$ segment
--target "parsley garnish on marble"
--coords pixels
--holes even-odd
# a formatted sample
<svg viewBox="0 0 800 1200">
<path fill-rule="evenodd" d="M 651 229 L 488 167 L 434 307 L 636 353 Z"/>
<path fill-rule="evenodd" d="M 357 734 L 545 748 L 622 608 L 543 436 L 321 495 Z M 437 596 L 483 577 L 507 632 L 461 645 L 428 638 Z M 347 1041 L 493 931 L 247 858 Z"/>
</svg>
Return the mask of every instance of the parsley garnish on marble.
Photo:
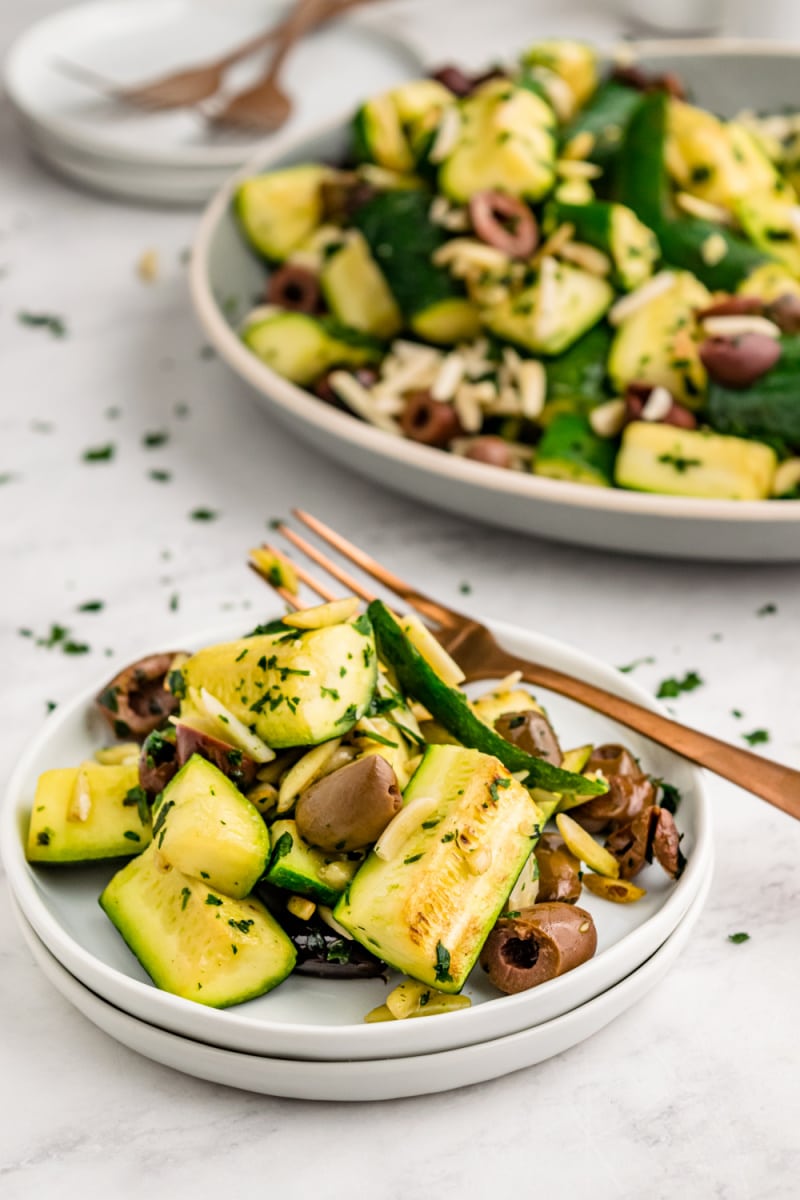
<svg viewBox="0 0 800 1200">
<path fill-rule="evenodd" d="M 632 672 L 638 667 L 642 665 L 649 665 L 655 663 L 656 659 L 652 656 L 645 656 L 634 660 L 628 664 L 617 667 L 618 672 L 627 674 Z"/>
<path fill-rule="evenodd" d="M 728 941 L 734 944 L 741 944 L 751 939 L 748 932 L 737 932 L 728 935 Z"/>
<path fill-rule="evenodd" d="M 170 471 L 162 469 L 153 469 L 148 472 L 148 478 L 154 481 L 163 483 L 170 482 L 172 478 L 172 475 Z"/>
<path fill-rule="evenodd" d="M 53 337 L 60 339 L 67 336 L 67 329 L 64 319 L 57 314 L 39 313 L 34 313 L 27 311 L 20 311 L 17 315 L 18 322 L 26 327 L 47 329 Z"/>
<path fill-rule="evenodd" d="M 778 610 L 777 605 L 773 603 L 766 603 L 758 609 L 756 615 L 760 617 L 777 614 Z"/>
<path fill-rule="evenodd" d="M 217 511 L 210 509 L 201 507 L 191 511 L 189 515 L 192 520 L 203 522 L 209 522 L 217 519 L 219 515 Z"/>
<path fill-rule="evenodd" d="M 83 453 L 82 457 L 83 461 L 88 463 L 105 462 L 111 461 L 115 457 L 116 448 L 114 443 L 107 443 L 105 445 L 87 448 Z"/>
<path fill-rule="evenodd" d="M 104 606 L 104 602 L 101 600 L 89 600 L 77 606 L 76 611 L 83 613 L 95 613 L 103 610 Z"/>
<path fill-rule="evenodd" d="M 749 733 L 742 734 L 743 739 L 747 742 L 749 746 L 753 747 L 757 745 L 769 742 L 770 738 L 769 732 L 764 729 L 757 729 Z"/>
<path fill-rule="evenodd" d="M 658 698 L 677 698 L 681 693 L 693 691 L 704 683 L 697 671 L 687 671 L 682 678 L 672 677 L 663 680 L 659 686 L 656 694 Z"/>
<path fill-rule="evenodd" d="M 142 436 L 141 443 L 144 448 L 149 449 L 161 447 L 169 441 L 170 434 L 165 430 L 145 432 Z"/>
</svg>

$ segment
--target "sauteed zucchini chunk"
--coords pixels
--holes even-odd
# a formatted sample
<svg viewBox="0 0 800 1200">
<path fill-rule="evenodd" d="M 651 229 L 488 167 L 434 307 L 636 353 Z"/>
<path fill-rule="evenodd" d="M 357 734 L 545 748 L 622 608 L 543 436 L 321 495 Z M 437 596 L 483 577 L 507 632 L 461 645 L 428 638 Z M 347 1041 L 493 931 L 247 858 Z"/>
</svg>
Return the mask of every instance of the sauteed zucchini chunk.
<svg viewBox="0 0 800 1200">
<path fill-rule="evenodd" d="M 384 276 L 373 257 L 363 236 L 357 229 L 345 232 L 339 243 L 332 246 L 323 261 L 320 273 L 320 284 L 330 309 L 339 320 L 349 327 L 378 338 L 389 338 L 398 333 L 403 325 L 402 316 Z"/>
<path fill-rule="evenodd" d="M 609 282 L 597 276 L 551 258 L 542 260 L 537 281 L 517 293 L 509 293 L 496 303 L 484 305 L 481 317 L 485 326 L 495 334 L 534 354 L 558 355 L 574 343 L 604 316 L 615 296 Z"/>
<path fill-rule="evenodd" d="M 769 494 L 777 463 L 774 450 L 763 443 L 719 435 L 706 431 L 695 431 L 647 422 L 633 422 L 624 432 L 616 466 L 617 481 L 626 487 L 644 491 L 656 491 L 674 495 L 701 496 L 720 499 L 765 499 Z"/>
<path fill-rule="evenodd" d="M 452 150 L 443 157 L 437 179 L 441 191 L 454 202 L 465 203 L 477 192 L 493 188 L 533 201 L 539 200 L 549 192 L 555 180 L 555 116 L 546 102 L 530 91 L 504 80 L 489 80 L 458 105 L 461 125 Z"/>
<path fill-rule="evenodd" d="M 269 833 L 258 811 L 218 768 L 198 755 L 193 755 L 159 796 L 153 809 L 155 845 L 165 859 L 181 873 L 206 880 L 209 886 L 235 898 L 242 898 L 250 892 L 264 871 L 270 848 Z"/>
<path fill-rule="evenodd" d="M 26 851 L 29 862 L 75 862 L 135 855 L 145 849 L 151 839 L 150 809 L 145 794 L 139 786 L 138 765 L 106 766 L 89 760 L 76 768 L 63 768 L 46 771 L 39 778 L 34 799 Z"/>
<path fill-rule="evenodd" d="M 702 405 L 707 383 L 706 371 L 700 358 L 695 313 L 711 304 L 710 294 L 696 278 L 687 272 L 677 272 L 664 278 L 665 287 L 623 320 L 617 330 L 608 360 L 609 375 L 619 394 L 623 394 L 633 381 L 666 387 L 683 405 L 696 409 Z"/>
<path fill-rule="evenodd" d="M 241 334 L 243 340 L 255 355 L 285 378 L 302 385 L 310 383 L 334 366 L 358 367 L 378 360 L 382 352 L 380 343 L 363 333 L 348 329 L 329 318 L 312 316 L 304 313 L 276 310 L 262 316 L 257 309 L 252 319 L 247 323 Z"/>
<path fill-rule="evenodd" d="M 376 654 L 372 628 L 366 616 L 355 621 L 302 632 L 284 627 L 273 633 L 261 634 L 200 650 L 181 668 L 185 688 L 204 689 L 238 720 L 251 729 L 271 748 L 318 744 L 350 730 L 369 707 L 376 681 Z"/>
<path fill-rule="evenodd" d="M 308 164 L 273 172 L 242 181 L 235 194 L 234 207 L 244 234 L 254 249 L 268 259 L 281 261 L 288 257 L 321 222 L 323 209 L 321 184 L 330 174 L 330 169 L 324 166 Z"/>
<path fill-rule="evenodd" d="M 204 880 L 182 874 L 153 845 L 114 876 L 100 897 L 100 904 L 156 985 L 164 990 L 208 1006 L 225 1007 L 259 996 L 279 984 L 293 969 L 296 956 L 292 943 L 265 907 L 256 898 L 233 899 L 209 887 Z"/>
<path fill-rule="evenodd" d="M 336 919 L 368 950 L 414 978 L 450 993 L 461 990 L 486 938 L 533 847 L 543 819 L 531 796 L 496 759 L 473 750 L 450 746 L 429 747 L 404 796 L 404 806 L 350 884 L 335 910 Z"/>
<path fill-rule="evenodd" d="M 295 820 L 287 819 L 274 822 L 270 828 L 272 852 L 265 878 L 267 882 L 330 907 L 335 904 L 358 870 L 360 858 L 323 851 L 309 845 L 300 835 Z"/>
<path fill-rule="evenodd" d="M 449 344 L 475 336 L 479 326 L 477 309 L 466 296 L 463 288 L 445 268 L 434 265 L 433 255 L 446 240 L 445 231 L 430 219 L 431 196 L 423 191 L 396 190 L 383 193 L 362 207 L 354 217 L 354 222 L 366 239 L 372 254 L 383 273 L 400 310 L 415 332 L 432 340 Z"/>
<path fill-rule="evenodd" d="M 650 229 L 639 220 L 634 212 L 625 205 L 599 201 L 586 204 L 571 204 L 555 201 L 551 215 L 557 225 L 565 221 L 574 226 L 577 239 L 598 248 L 609 256 L 613 265 L 613 279 L 618 286 L 627 291 L 639 286 L 652 274 L 654 265 L 659 256 L 658 241 Z"/>
</svg>

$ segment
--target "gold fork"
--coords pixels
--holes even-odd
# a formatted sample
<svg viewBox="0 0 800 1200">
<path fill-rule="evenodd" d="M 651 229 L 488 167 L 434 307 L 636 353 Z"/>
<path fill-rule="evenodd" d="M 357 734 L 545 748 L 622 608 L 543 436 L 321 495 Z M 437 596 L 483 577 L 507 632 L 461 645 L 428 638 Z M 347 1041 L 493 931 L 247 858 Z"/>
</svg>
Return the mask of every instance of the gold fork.
<svg viewBox="0 0 800 1200">
<path fill-rule="evenodd" d="M 518 670 L 526 682 L 556 692 L 606 715 L 693 762 L 733 782 L 795 818 L 800 819 L 800 772 L 673 721 L 640 705 L 569 674 L 517 656 L 505 650 L 485 625 L 430 598 L 394 574 L 318 519 L 301 510 L 294 509 L 295 517 L 343 556 L 427 618 L 438 641 L 463 670 L 467 682 L 501 678 Z M 296 531 L 280 521 L 275 528 L 296 548 L 367 604 L 377 597 L 357 579 Z M 298 579 L 325 601 L 336 599 L 336 594 L 293 559 L 290 564 Z M 297 596 L 250 564 L 293 610 L 304 607 Z M 286 557 L 272 545 L 263 547 L 283 561 Z"/>
</svg>

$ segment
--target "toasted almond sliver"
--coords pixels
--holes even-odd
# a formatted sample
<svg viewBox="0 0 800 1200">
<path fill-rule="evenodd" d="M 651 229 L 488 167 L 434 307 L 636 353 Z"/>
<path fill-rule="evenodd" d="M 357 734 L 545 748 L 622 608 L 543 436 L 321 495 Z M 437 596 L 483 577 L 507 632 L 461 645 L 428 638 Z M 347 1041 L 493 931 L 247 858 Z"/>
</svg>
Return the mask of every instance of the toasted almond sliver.
<svg viewBox="0 0 800 1200">
<path fill-rule="evenodd" d="M 602 875 L 616 879 L 619 875 L 619 864 L 616 858 L 598 842 L 576 821 L 565 813 L 557 813 L 556 822 L 559 832 L 572 853 L 594 871 Z"/>
<path fill-rule="evenodd" d="M 609 323 L 617 327 L 641 308 L 668 290 L 674 285 L 676 277 L 672 271 L 662 271 L 651 278 L 637 289 L 629 293 L 616 302 L 609 311 L 608 316 Z"/>
<path fill-rule="evenodd" d="M 466 365 L 462 356 L 457 352 L 452 352 L 446 356 L 442 362 L 431 389 L 431 395 L 434 400 L 443 401 L 451 400 L 464 376 Z"/>
<path fill-rule="evenodd" d="M 604 277 L 610 274 L 612 266 L 611 260 L 606 254 L 594 247 L 585 243 L 569 241 L 561 247 L 559 254 L 561 258 L 598 277 Z"/>
<path fill-rule="evenodd" d="M 729 227 L 735 224 L 732 214 L 726 209 L 695 196 L 687 192 L 678 192 L 675 197 L 676 204 L 686 213 L 693 216 Z"/>
<path fill-rule="evenodd" d="M 601 438 L 612 438 L 617 436 L 624 426 L 626 415 L 626 405 L 624 399 L 616 398 L 603 403 L 593 408 L 589 414 L 589 422 L 593 431 Z"/>
<path fill-rule="evenodd" d="M 755 333 L 765 335 L 778 340 L 781 336 L 781 331 L 778 325 L 763 316 L 743 314 L 734 315 L 710 316 L 703 320 L 702 324 L 703 332 L 712 337 L 725 337 L 732 338 L 741 336 L 748 333 Z"/>
<path fill-rule="evenodd" d="M 584 873 L 582 880 L 584 886 L 593 894 L 616 903 L 626 904 L 634 902 L 646 895 L 646 891 L 629 880 L 613 878 L 594 873 Z"/>
<path fill-rule="evenodd" d="M 303 609 L 286 615 L 283 619 L 283 623 L 290 627 L 304 630 L 324 628 L 334 625 L 345 623 L 355 616 L 360 604 L 359 598 L 355 596 L 347 596 L 340 599 Z"/>
<path fill-rule="evenodd" d="M 562 158 L 556 164 L 556 169 L 559 176 L 569 179 L 579 178 L 588 180 L 599 178 L 602 174 L 602 168 L 595 163 Z"/>
<path fill-rule="evenodd" d="M 445 109 L 439 123 L 438 129 L 428 155 L 429 162 L 437 164 L 443 161 L 451 154 L 458 142 L 461 130 L 461 116 L 458 109 L 454 104 Z"/>
<path fill-rule="evenodd" d="M 398 857 L 409 838 L 435 811 L 440 803 L 439 798 L 419 796 L 405 804 L 385 828 L 373 848 L 375 855 L 385 861 L 390 861 Z"/>
<path fill-rule="evenodd" d="M 277 807 L 277 812 L 281 814 L 290 810 L 301 792 L 324 773 L 328 761 L 341 744 L 341 738 L 337 738 L 315 747 L 302 756 L 287 772 L 280 783 Z"/>
<path fill-rule="evenodd" d="M 667 388 L 658 385 L 653 388 L 644 405 L 641 414 L 641 420 L 651 422 L 658 422 L 663 420 L 673 407 L 673 397 Z"/>
</svg>

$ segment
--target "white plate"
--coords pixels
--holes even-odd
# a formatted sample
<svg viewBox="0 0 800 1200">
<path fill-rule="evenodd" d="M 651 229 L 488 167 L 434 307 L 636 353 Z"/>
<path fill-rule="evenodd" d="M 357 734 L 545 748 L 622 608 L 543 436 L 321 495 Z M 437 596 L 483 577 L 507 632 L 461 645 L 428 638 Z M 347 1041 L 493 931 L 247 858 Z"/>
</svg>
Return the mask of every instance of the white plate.
<svg viewBox="0 0 800 1200">
<path fill-rule="evenodd" d="M 235 179 L 212 201 L 199 227 L 192 256 L 191 279 L 193 305 L 209 340 L 233 370 L 254 387 L 265 408 L 318 449 L 384 485 L 468 517 L 562 541 L 655 555 L 734 560 L 794 561 L 800 559 L 800 501 L 726 501 L 652 495 L 574 484 L 487 466 L 383 432 L 333 408 L 276 374 L 243 346 L 220 301 L 236 296 L 242 315 L 264 291 L 264 269 L 243 243 L 230 208 Z M 798 51 L 711 40 L 703 42 L 641 44 L 642 61 L 658 69 L 675 70 L 683 76 L 697 100 L 715 111 L 732 113 L 747 105 L 757 108 L 782 108 L 789 102 L 800 108 Z M 341 121 L 295 141 L 291 148 L 262 151 L 236 178 L 302 160 L 340 161 L 347 144 L 347 122 Z"/>
<path fill-rule="evenodd" d="M 383 1001 L 390 984 L 380 980 L 330 981 L 293 976 L 268 995 L 223 1012 L 156 990 L 98 905 L 97 897 L 115 869 L 107 863 L 80 867 L 31 867 L 24 858 L 24 836 L 37 776 L 42 770 L 81 761 L 103 742 L 97 718 L 88 720 L 94 697 L 105 679 L 55 711 L 21 759 L 9 784 L 2 829 L 2 851 L 11 889 L 28 921 L 58 960 L 88 987 L 118 1007 L 150 1023 L 213 1044 L 240 1051 L 324 1060 L 390 1057 L 445 1050 L 509 1034 L 556 1017 L 599 994 L 639 967 L 669 936 L 697 896 L 713 867 L 709 808 L 697 770 L 668 751 L 565 699 L 540 692 L 566 745 L 623 740 L 653 774 L 670 779 L 684 794 L 678 819 L 688 866 L 676 884 L 654 865 L 641 876 L 648 895 L 634 905 L 615 905 L 586 894 L 581 902 L 595 914 L 599 940 L 597 956 L 569 974 L 516 996 L 499 997 L 477 969 L 466 987 L 474 1006 L 436 1019 L 364 1025 L 363 1016 Z M 508 649 L 587 679 L 657 710 L 659 706 L 633 681 L 601 663 L 542 636 L 501 625 L 494 627 Z M 242 631 L 240 624 L 183 642 L 191 647 L 238 636 Z"/>
<path fill-rule="evenodd" d="M 106 99 L 53 69 L 54 60 L 64 59 L 96 71 L 123 85 L 157 77 L 185 65 L 208 61 L 279 20 L 288 7 L 277 0 L 127 0 L 103 1 L 74 6 L 35 24 L 22 35 L 11 50 L 5 66 L 5 87 L 15 109 L 68 145 L 107 157 L 109 161 L 184 167 L 211 166 L 236 168 L 266 139 L 211 129 L 199 114 L 186 110 L 146 114 Z M 283 78 L 296 109 L 279 136 L 291 134 L 328 114 L 354 105 L 362 95 L 397 83 L 419 70 L 419 57 L 408 43 L 385 31 L 370 14 L 352 14 L 303 39 L 287 61 Z M 226 79 L 226 90 L 236 91 L 255 81 L 264 72 L 264 54 L 233 69 Z"/>
<path fill-rule="evenodd" d="M 305 1062 L 236 1052 L 206 1045 L 165 1031 L 141 1021 L 108 1004 L 74 978 L 46 948 L 14 904 L 20 928 L 36 962 L 54 987 L 92 1023 L 122 1044 L 152 1060 L 195 1077 L 249 1091 L 288 1098 L 335 1101 L 387 1100 L 436 1093 L 484 1082 L 545 1061 L 593 1035 L 640 1000 L 661 979 L 684 948 L 703 906 L 710 883 L 710 877 L 673 934 L 647 961 L 625 979 L 586 1004 L 544 1024 L 472 1046 L 432 1054 L 348 1062 Z"/>
</svg>

